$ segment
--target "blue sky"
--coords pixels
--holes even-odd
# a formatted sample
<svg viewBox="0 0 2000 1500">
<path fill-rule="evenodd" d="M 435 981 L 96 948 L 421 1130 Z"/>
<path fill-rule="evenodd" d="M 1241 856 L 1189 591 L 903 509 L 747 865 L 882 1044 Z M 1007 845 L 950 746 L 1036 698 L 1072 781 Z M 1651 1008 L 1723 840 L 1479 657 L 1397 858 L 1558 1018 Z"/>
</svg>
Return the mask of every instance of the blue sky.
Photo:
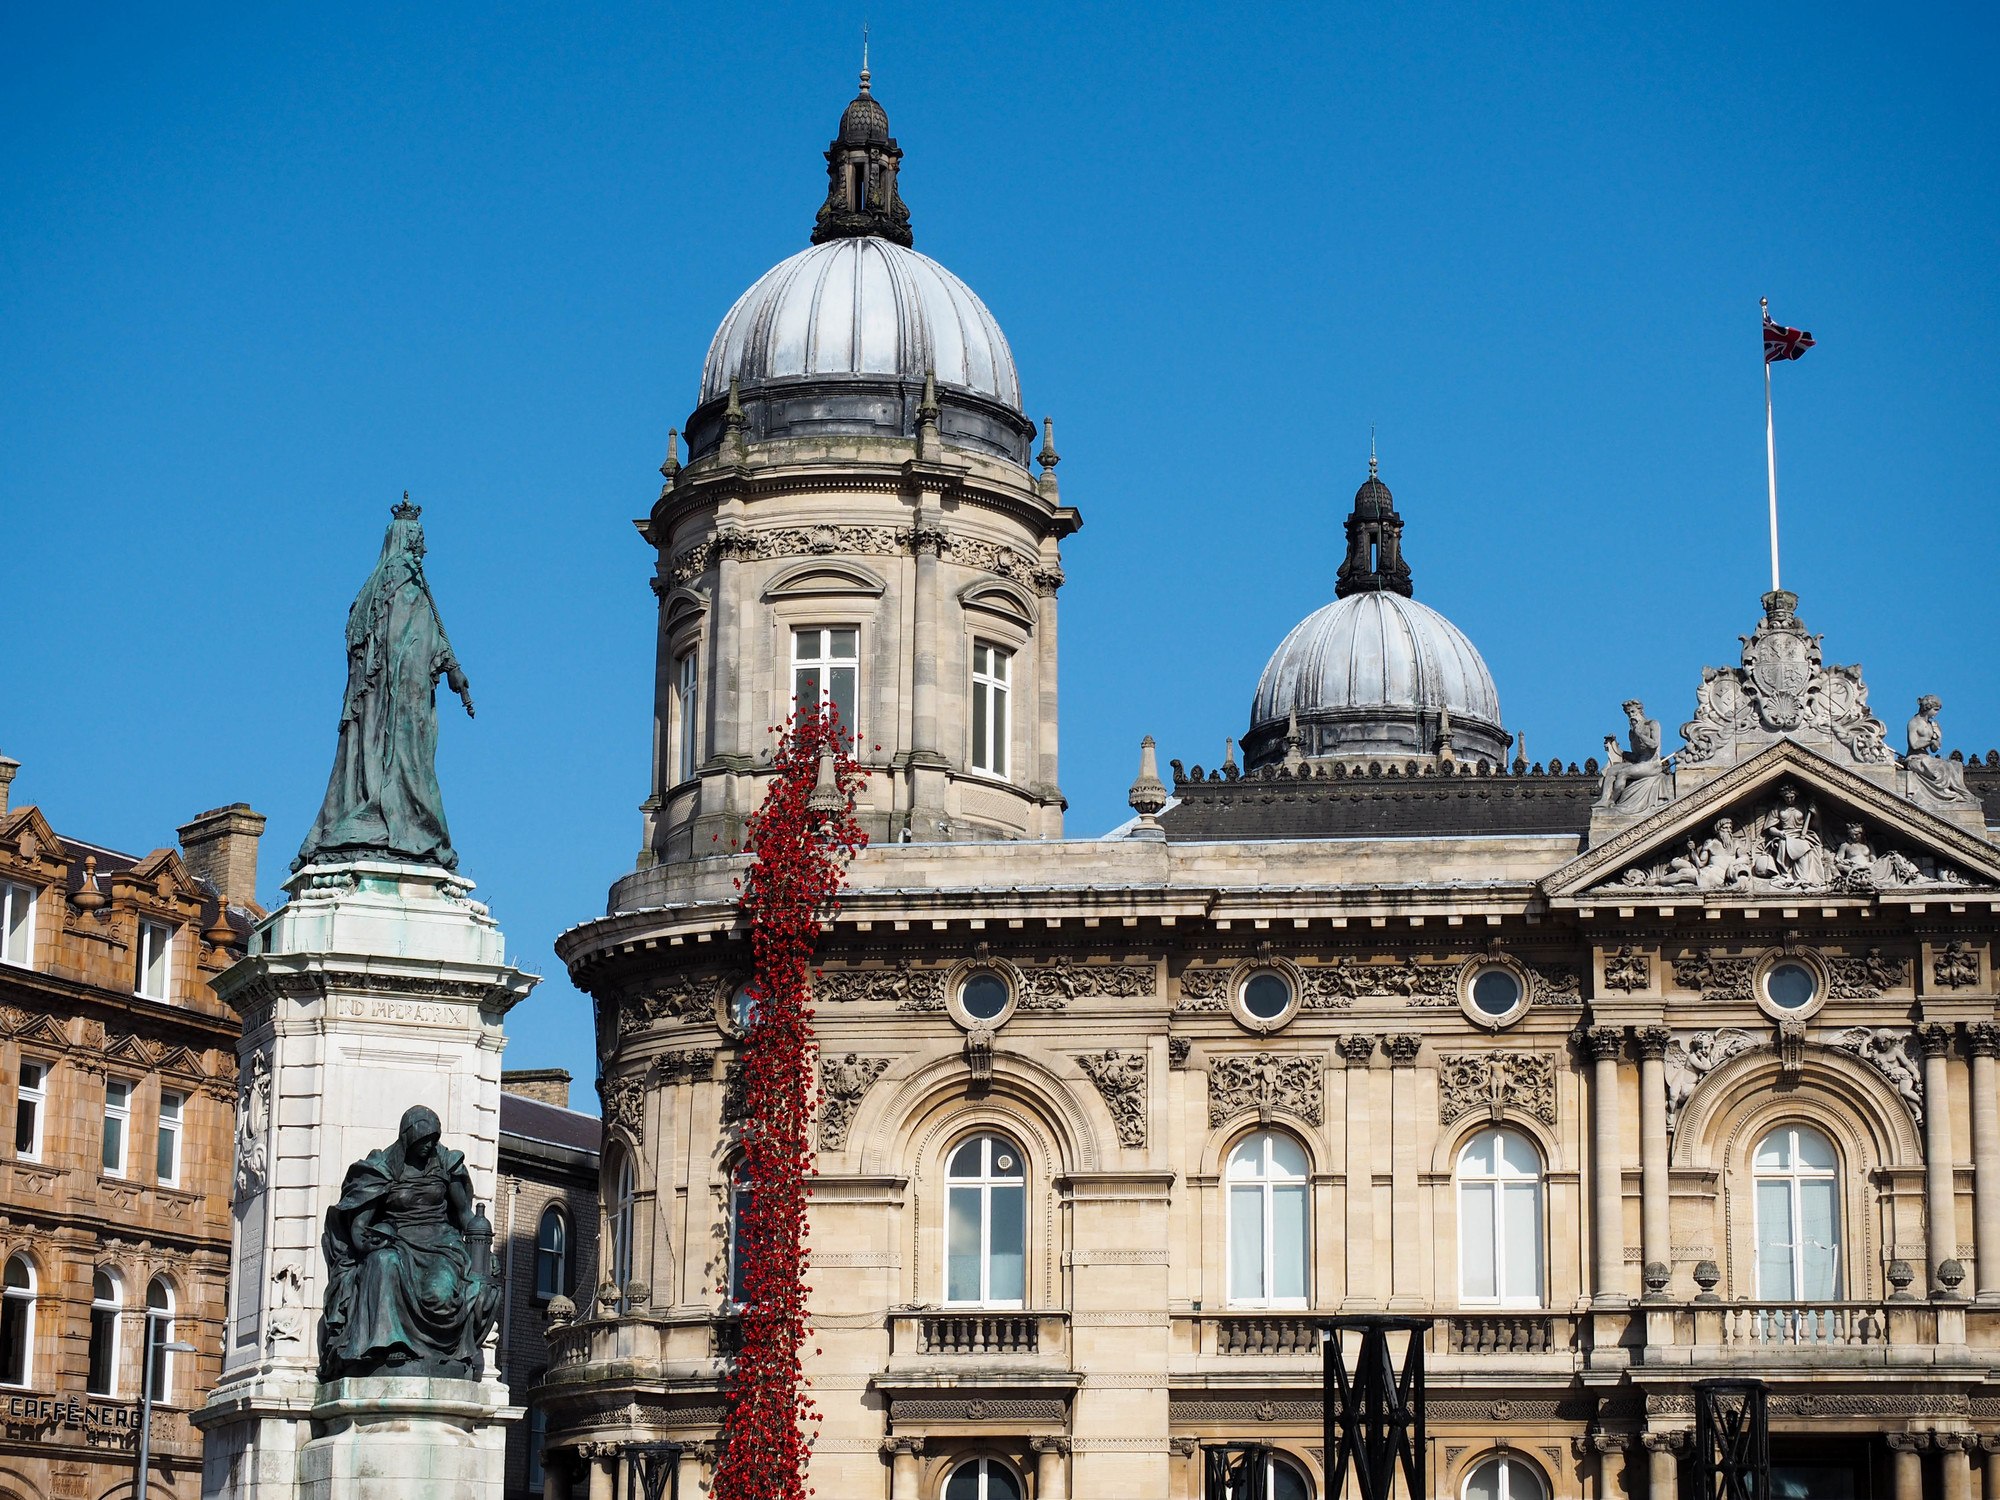
<svg viewBox="0 0 2000 1500">
<path fill-rule="evenodd" d="M 1688 715 L 1703 663 L 1731 661 L 1767 580 L 1757 296 L 1821 346 L 1776 376 L 1787 581 L 1831 660 L 1863 662 L 1878 711 L 1898 730 L 1919 691 L 1941 693 L 1948 745 L 2000 746 L 1995 588 L 2000 229 L 2000 21 L 1975 6 L 1480 7 L 943 6 L 0 6 L 0 627 L 0 749 L 25 763 L 15 792 L 78 837 L 144 850 L 198 810 L 240 798 L 270 815 L 262 878 L 268 903 L 322 796 L 341 693 L 343 617 L 402 489 L 424 504 L 433 585 L 480 704 L 477 722 L 446 718 L 440 762 L 455 839 L 522 963 L 549 976 L 513 1021 L 508 1063 L 591 1069 L 587 1004 L 564 981 L 550 947 L 633 861 L 646 771 L 652 621 L 648 555 L 629 523 L 650 506 L 667 429 L 685 418 L 711 331 L 743 287 L 806 241 L 866 9 L 919 247 L 967 278 L 1011 336 L 1032 416 L 1056 416 L 1064 495 L 1087 519 L 1065 551 L 1063 765 L 1074 836 L 1116 825 L 1145 732 L 1170 756 L 1215 763 L 1278 639 L 1331 594 L 1342 521 L 1376 425 L 1418 589 L 1480 645 L 1532 758 L 1584 759 L 1636 694 L 1671 728 Z"/>
</svg>

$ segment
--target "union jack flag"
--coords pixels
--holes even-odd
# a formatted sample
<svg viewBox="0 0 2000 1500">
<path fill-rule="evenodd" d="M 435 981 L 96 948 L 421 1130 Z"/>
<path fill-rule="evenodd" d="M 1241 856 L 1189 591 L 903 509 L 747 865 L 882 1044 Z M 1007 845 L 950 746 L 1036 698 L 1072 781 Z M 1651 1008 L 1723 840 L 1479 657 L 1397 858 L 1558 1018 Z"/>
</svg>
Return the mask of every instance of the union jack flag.
<svg viewBox="0 0 2000 1500">
<path fill-rule="evenodd" d="M 1798 359 L 1817 342 L 1809 332 L 1776 324 L 1766 313 L 1763 320 L 1764 355 L 1766 363 Z"/>
</svg>

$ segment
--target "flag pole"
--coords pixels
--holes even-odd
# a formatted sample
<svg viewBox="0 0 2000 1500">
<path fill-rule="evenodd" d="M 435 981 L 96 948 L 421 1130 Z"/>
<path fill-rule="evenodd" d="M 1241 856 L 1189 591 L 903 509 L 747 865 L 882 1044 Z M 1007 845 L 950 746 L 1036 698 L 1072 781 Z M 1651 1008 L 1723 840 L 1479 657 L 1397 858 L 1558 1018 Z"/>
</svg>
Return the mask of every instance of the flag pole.
<svg viewBox="0 0 2000 1500">
<path fill-rule="evenodd" d="M 1769 496 L 1769 519 L 1772 589 L 1775 593 L 1780 590 L 1778 516 L 1775 465 L 1775 451 L 1770 360 L 1767 355 L 1763 363 L 1766 400 L 1767 470 Z M 1768 298 L 1760 298 L 1763 324 L 1768 324 Z"/>
</svg>

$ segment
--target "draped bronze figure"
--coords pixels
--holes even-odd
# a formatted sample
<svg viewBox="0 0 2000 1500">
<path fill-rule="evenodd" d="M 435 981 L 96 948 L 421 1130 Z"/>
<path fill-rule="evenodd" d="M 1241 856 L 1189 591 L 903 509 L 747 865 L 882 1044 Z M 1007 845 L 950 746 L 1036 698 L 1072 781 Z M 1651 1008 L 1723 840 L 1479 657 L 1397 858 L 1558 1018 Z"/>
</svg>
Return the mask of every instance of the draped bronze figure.
<svg viewBox="0 0 2000 1500">
<path fill-rule="evenodd" d="M 476 1204 L 462 1154 L 441 1147 L 438 1115 L 421 1105 L 404 1113 L 396 1142 L 349 1167 L 340 1200 L 327 1211 L 322 1244 L 328 1277 L 320 1335 L 321 1379 L 383 1374 L 477 1379 L 483 1343 L 497 1320 L 500 1291 L 492 1267 L 490 1222 Z"/>
<path fill-rule="evenodd" d="M 346 632 L 348 673 L 335 761 L 322 809 L 293 864 L 293 869 L 353 858 L 377 858 L 456 868 L 435 768 L 438 729 L 434 687 L 441 676 L 460 697 L 469 716 L 474 712 L 467 679 L 452 650 L 423 573 L 424 540 L 419 509 L 406 495 L 394 509 L 378 563 L 351 607 Z"/>
</svg>

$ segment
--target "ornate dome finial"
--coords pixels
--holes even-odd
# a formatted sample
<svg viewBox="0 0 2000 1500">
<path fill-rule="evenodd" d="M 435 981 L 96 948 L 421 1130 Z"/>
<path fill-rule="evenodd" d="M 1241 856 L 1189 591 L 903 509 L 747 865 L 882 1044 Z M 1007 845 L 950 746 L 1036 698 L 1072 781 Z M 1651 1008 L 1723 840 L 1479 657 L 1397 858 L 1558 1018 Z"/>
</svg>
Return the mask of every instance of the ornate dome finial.
<svg viewBox="0 0 2000 1500">
<path fill-rule="evenodd" d="M 1342 599 L 1359 592 L 1386 591 L 1412 596 L 1411 572 L 1401 553 L 1402 520 L 1394 509 L 1393 495 L 1379 477 L 1379 468 L 1372 429 L 1368 477 L 1356 492 L 1353 510 L 1346 523 L 1348 552 L 1337 573 L 1336 596 Z"/>
<path fill-rule="evenodd" d="M 867 35 L 864 29 L 864 53 L 858 93 L 843 112 L 837 136 L 825 152 L 829 174 L 829 193 L 818 213 L 811 239 L 814 244 L 845 238 L 879 237 L 907 247 L 912 244 L 908 210 L 897 191 L 897 175 L 902 153 L 890 133 L 886 111 L 872 93 L 867 53 Z"/>
</svg>

